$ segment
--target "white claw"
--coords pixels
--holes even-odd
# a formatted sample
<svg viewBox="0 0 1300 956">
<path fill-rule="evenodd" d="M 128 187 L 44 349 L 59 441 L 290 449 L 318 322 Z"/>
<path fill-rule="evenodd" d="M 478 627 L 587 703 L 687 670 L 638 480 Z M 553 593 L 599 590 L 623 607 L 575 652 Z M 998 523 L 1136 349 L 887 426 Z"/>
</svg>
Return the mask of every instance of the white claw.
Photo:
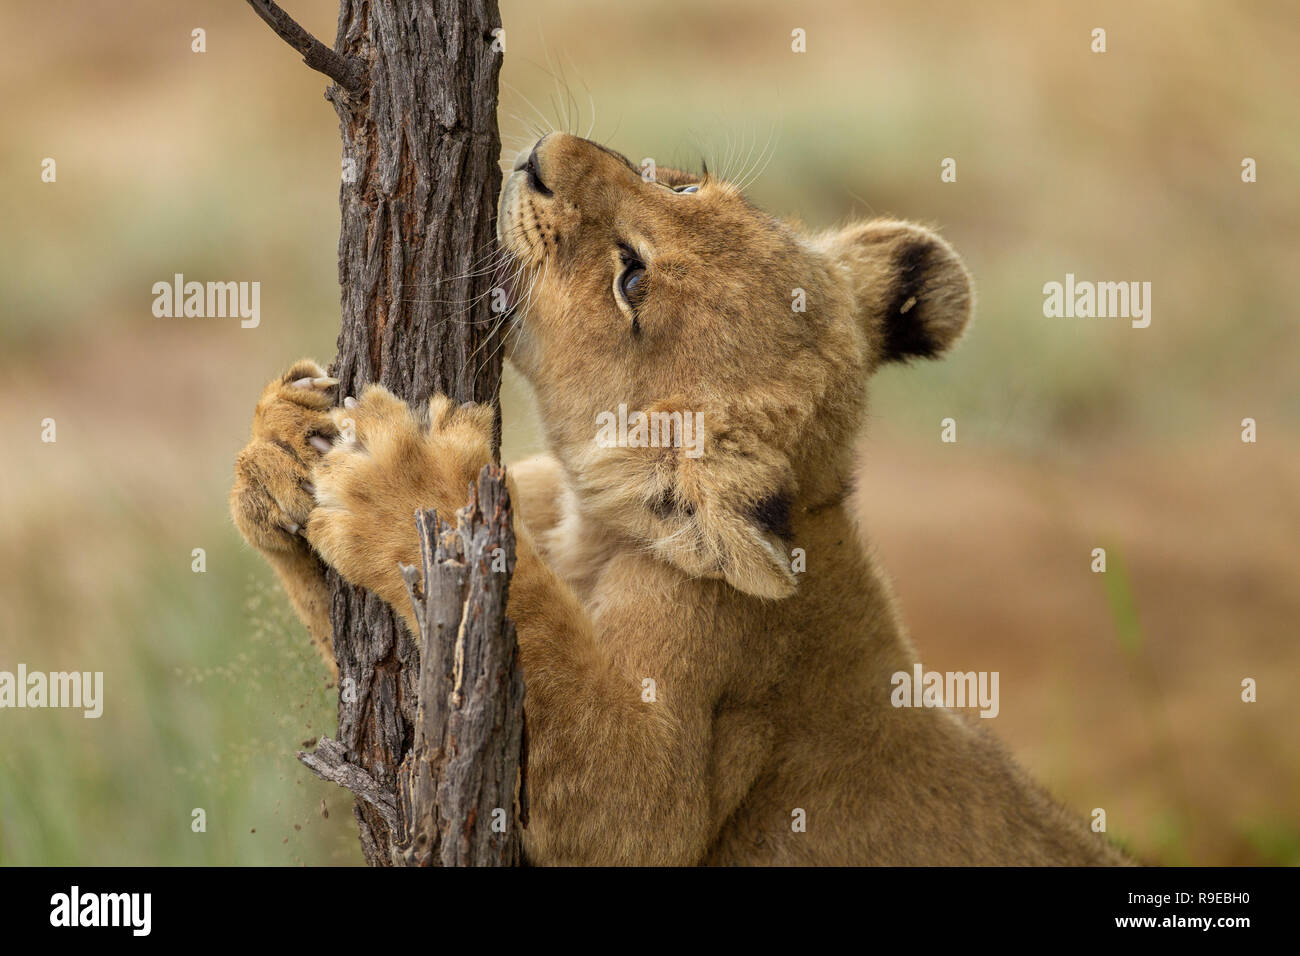
<svg viewBox="0 0 1300 956">
<path fill-rule="evenodd" d="M 358 403 L 354 397 L 349 396 L 345 398 L 344 403 L 344 407 L 350 409 L 357 407 Z"/>
<path fill-rule="evenodd" d="M 331 387 L 339 384 L 339 380 L 337 378 L 329 377 L 318 377 L 311 380 L 315 386 L 322 388 Z"/>
<path fill-rule="evenodd" d="M 291 534 L 296 534 L 300 531 L 300 526 L 296 523 L 290 522 L 287 527 L 288 532 Z"/>
<path fill-rule="evenodd" d="M 311 387 L 313 380 L 308 376 L 292 382 L 292 387 L 297 388 L 307 388 Z"/>
<path fill-rule="evenodd" d="M 326 439 L 318 435 L 313 435 L 309 440 L 313 447 L 323 454 L 329 452 L 333 445 Z"/>
</svg>

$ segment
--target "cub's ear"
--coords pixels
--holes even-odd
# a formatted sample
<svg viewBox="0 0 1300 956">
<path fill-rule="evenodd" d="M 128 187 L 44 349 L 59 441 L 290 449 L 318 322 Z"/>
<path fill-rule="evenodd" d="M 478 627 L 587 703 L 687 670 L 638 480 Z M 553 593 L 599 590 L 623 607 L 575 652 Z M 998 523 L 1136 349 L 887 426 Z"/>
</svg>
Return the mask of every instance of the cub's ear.
<svg viewBox="0 0 1300 956">
<path fill-rule="evenodd" d="M 938 358 L 960 337 L 971 315 L 973 294 L 970 276 L 957 253 L 941 236 L 917 224 L 891 219 L 879 219 L 853 225 L 829 238 L 829 251 L 849 284 L 859 320 L 872 348 L 872 368 L 888 362 L 905 362 L 913 358 Z"/>
</svg>

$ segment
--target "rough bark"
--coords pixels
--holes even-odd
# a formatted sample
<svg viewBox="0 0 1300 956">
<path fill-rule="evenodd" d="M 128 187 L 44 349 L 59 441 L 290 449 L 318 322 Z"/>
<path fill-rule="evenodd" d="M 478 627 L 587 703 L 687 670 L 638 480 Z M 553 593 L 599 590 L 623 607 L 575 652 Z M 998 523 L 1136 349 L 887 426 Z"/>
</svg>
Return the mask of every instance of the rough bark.
<svg viewBox="0 0 1300 956">
<path fill-rule="evenodd" d="M 402 568 L 420 628 L 421 674 L 414 744 L 400 768 L 397 802 L 399 820 L 393 858 L 398 865 L 516 866 L 520 859 L 519 809 L 515 801 L 526 793 L 520 777 L 524 688 L 513 624 L 505 617 L 509 578 L 515 563 L 515 544 L 503 469 L 486 465 L 454 527 L 441 522 L 432 510 L 416 516 L 421 539 L 422 568 Z"/>
<path fill-rule="evenodd" d="M 379 382 L 407 401 L 420 403 L 439 390 L 457 400 L 496 404 L 502 363 L 489 302 L 492 274 L 482 266 L 492 246 L 500 178 L 496 109 L 501 50 L 494 33 L 501 25 L 496 0 L 342 0 L 333 61 L 280 21 L 288 16 L 265 0 L 248 0 L 281 36 L 341 82 L 325 93 L 338 113 L 343 144 L 339 254 L 342 318 L 335 368 L 340 397 L 358 394 L 364 384 Z M 331 575 L 334 649 L 340 676 L 338 744 L 350 764 L 382 793 L 396 792 L 398 769 L 414 741 L 418 706 L 419 646 L 383 601 Z M 371 865 L 391 864 L 393 835 L 383 801 L 361 799 L 355 807 L 364 853 Z"/>
</svg>

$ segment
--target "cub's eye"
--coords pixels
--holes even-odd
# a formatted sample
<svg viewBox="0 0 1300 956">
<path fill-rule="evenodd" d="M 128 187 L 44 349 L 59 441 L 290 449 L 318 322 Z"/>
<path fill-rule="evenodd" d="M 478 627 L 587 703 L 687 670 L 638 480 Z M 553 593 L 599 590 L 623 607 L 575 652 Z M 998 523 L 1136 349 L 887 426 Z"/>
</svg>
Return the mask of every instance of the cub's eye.
<svg viewBox="0 0 1300 956">
<path fill-rule="evenodd" d="M 619 290 L 629 307 L 635 308 L 644 294 L 646 285 L 644 264 L 637 260 L 625 261 L 625 267 L 618 281 Z"/>
<path fill-rule="evenodd" d="M 698 192 L 700 187 L 697 183 L 676 188 L 676 192 L 681 193 L 694 193 Z"/>
<path fill-rule="evenodd" d="M 618 256 L 622 269 L 615 275 L 614 282 L 615 294 L 632 314 L 633 332 L 640 331 L 636 316 L 636 310 L 644 299 L 648 289 L 648 280 L 644 262 L 630 245 L 620 242 L 618 246 Z"/>
</svg>

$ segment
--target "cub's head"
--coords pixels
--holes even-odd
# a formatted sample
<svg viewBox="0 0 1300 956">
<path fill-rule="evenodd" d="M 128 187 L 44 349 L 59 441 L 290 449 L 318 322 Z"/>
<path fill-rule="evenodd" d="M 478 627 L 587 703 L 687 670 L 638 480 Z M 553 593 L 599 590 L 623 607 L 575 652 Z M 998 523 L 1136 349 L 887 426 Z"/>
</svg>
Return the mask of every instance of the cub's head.
<svg viewBox="0 0 1300 956">
<path fill-rule="evenodd" d="M 585 514 L 695 576 L 721 577 L 743 592 L 774 599 L 793 592 L 791 528 L 801 513 L 838 500 L 850 478 L 852 449 L 864 407 L 866 378 L 883 363 L 938 357 L 954 343 L 968 321 L 972 297 L 969 276 L 952 248 L 936 234 L 906 221 L 872 220 L 829 233 L 809 234 L 756 208 L 728 181 L 660 167 L 650 182 L 624 156 L 582 138 L 554 132 L 520 154 L 502 192 L 497 233 L 508 257 L 512 311 L 507 341 L 510 360 L 533 386 L 550 446 L 567 472 Z"/>
</svg>

